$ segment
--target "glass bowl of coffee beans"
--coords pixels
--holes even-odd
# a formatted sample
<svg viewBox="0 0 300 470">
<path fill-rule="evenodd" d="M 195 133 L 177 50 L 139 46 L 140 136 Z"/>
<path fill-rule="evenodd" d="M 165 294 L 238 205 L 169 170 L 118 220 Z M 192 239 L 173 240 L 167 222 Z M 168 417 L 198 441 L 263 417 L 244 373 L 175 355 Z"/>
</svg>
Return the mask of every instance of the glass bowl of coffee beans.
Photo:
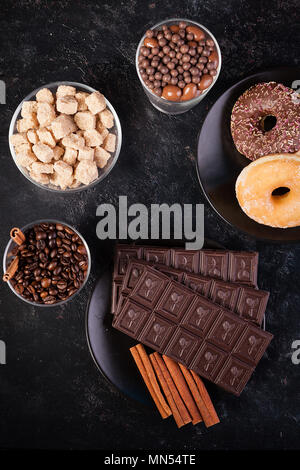
<svg viewBox="0 0 300 470">
<path fill-rule="evenodd" d="M 172 18 L 159 23 L 147 30 L 139 43 L 136 54 L 136 65 L 137 73 L 146 94 L 152 105 L 160 111 L 169 114 L 181 114 L 196 106 L 206 95 L 216 82 L 221 70 L 221 53 L 220 48 L 213 34 L 205 27 L 197 22 L 184 19 Z"/>
<path fill-rule="evenodd" d="M 80 233 L 68 224 L 55 220 L 38 220 L 20 229 L 12 229 L 10 239 L 4 253 L 3 264 L 4 277 L 14 294 L 24 301 L 32 305 L 42 307 L 61 305 L 72 299 L 79 293 L 86 283 L 90 272 L 91 262 L 89 247 Z"/>
</svg>

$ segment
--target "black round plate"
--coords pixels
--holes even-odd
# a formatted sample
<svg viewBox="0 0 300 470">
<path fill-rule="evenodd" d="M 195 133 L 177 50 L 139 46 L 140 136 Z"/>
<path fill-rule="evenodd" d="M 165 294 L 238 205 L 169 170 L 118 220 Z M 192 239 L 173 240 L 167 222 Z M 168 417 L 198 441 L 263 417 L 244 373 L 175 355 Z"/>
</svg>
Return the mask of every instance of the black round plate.
<svg viewBox="0 0 300 470">
<path fill-rule="evenodd" d="M 146 389 L 143 381 L 138 372 L 133 359 L 129 351 L 130 347 L 134 346 L 137 342 L 121 332 L 112 327 L 112 322 L 113 316 L 110 312 L 111 296 L 112 270 L 108 269 L 98 280 L 91 295 L 86 314 L 86 331 L 87 339 L 91 355 L 96 365 L 100 371 L 109 382 L 117 387 L 121 392 L 134 399 L 146 405 L 152 405 L 151 399 Z M 209 248 L 220 249 L 224 248 L 219 244 L 209 240 L 205 240 L 205 248 Z"/>
<path fill-rule="evenodd" d="M 210 110 L 201 129 L 198 140 L 197 169 L 200 184 L 204 193 L 212 207 L 223 220 L 252 236 L 271 241 L 287 242 L 300 240 L 300 227 L 284 229 L 274 228 L 259 224 L 248 217 L 240 208 L 235 193 L 235 182 L 242 169 L 249 164 L 249 160 L 238 152 L 231 137 L 230 126 L 231 112 L 234 104 L 240 95 L 251 86 L 261 82 L 276 81 L 290 87 L 295 80 L 300 79 L 300 67 L 287 67 L 283 68 L 276 68 L 255 74 L 239 82 L 227 90 L 216 102 Z"/>
</svg>

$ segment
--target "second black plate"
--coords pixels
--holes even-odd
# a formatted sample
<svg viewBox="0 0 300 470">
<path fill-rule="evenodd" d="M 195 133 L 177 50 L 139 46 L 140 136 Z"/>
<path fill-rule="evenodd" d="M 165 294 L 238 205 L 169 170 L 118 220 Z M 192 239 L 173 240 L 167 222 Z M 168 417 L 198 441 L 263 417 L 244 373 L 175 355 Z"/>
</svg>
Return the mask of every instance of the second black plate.
<svg viewBox="0 0 300 470">
<path fill-rule="evenodd" d="M 241 209 L 235 196 L 235 182 L 242 169 L 249 164 L 249 160 L 237 151 L 231 137 L 230 126 L 231 112 L 234 104 L 238 97 L 251 86 L 261 82 L 276 81 L 290 87 L 295 80 L 300 79 L 300 68 L 284 67 L 286 68 L 276 68 L 253 75 L 239 82 L 230 88 L 218 99 L 209 112 L 200 131 L 198 142 L 197 167 L 199 180 L 204 193 L 212 207 L 223 220 L 252 236 L 266 240 L 286 242 L 300 240 L 300 227 L 285 229 L 273 228 L 259 224 L 248 217 Z"/>
<path fill-rule="evenodd" d="M 123 393 L 132 398 L 144 404 L 150 405 L 152 401 L 149 394 L 130 354 L 129 349 L 138 342 L 128 336 L 117 330 L 112 327 L 112 321 L 113 317 L 110 311 L 112 274 L 111 269 L 107 269 L 97 281 L 90 298 L 86 313 L 86 332 L 89 349 L 93 359 L 99 370 L 107 380 Z M 217 243 L 206 239 L 204 247 L 207 248 L 220 249 L 225 248 Z"/>
</svg>

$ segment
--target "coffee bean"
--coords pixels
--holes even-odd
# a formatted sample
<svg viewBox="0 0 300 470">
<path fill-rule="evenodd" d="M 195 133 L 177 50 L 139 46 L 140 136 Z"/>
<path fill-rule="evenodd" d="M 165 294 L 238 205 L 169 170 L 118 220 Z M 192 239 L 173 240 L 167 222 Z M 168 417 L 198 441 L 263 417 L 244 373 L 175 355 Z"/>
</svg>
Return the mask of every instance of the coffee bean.
<svg viewBox="0 0 300 470">
<path fill-rule="evenodd" d="M 67 282 L 63 280 L 61 280 L 57 282 L 57 287 L 60 291 L 64 291 L 67 287 Z"/>
<path fill-rule="evenodd" d="M 45 304 L 53 304 L 57 302 L 57 300 L 55 296 L 47 295 L 49 296 L 47 296 L 43 299 Z"/>
<path fill-rule="evenodd" d="M 58 276 L 60 273 L 62 269 L 62 267 L 60 266 L 58 266 L 54 269 L 53 274 L 56 276 Z"/>
<path fill-rule="evenodd" d="M 46 239 L 47 237 L 47 236 L 46 232 L 42 231 L 38 231 L 36 234 L 36 239 L 39 240 Z"/>
<path fill-rule="evenodd" d="M 48 265 L 48 267 L 47 267 L 49 271 L 54 271 L 54 270 L 57 266 L 57 262 L 55 261 L 51 261 Z"/>
<path fill-rule="evenodd" d="M 51 280 L 48 278 L 43 278 L 41 282 L 41 286 L 44 288 L 48 288 L 51 284 Z"/>
</svg>

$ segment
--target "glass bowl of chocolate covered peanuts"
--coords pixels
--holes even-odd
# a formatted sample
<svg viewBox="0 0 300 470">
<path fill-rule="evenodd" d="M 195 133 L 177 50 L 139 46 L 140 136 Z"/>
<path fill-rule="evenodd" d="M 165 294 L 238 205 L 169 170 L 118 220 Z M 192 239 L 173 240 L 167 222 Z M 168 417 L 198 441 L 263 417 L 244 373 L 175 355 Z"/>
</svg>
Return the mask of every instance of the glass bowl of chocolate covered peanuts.
<svg viewBox="0 0 300 470">
<path fill-rule="evenodd" d="M 44 307 L 61 305 L 72 299 L 79 293 L 86 283 L 89 276 L 91 265 L 91 257 L 89 247 L 81 234 L 67 223 L 51 219 L 35 221 L 21 228 L 13 228 L 10 233 L 11 237 L 6 247 L 3 258 L 3 280 L 7 283 L 14 294 L 24 301 L 34 306 L 40 306 Z"/>
<path fill-rule="evenodd" d="M 146 31 L 138 46 L 136 54 L 136 65 L 137 73 L 146 94 L 152 105 L 160 111 L 169 114 L 181 114 L 196 106 L 206 95 L 215 83 L 221 70 L 221 51 L 215 38 L 209 30 L 199 23 L 185 19 L 172 18 L 158 23 Z"/>
<path fill-rule="evenodd" d="M 55 82 L 43 86 L 30 93 L 18 106 L 12 118 L 9 130 L 9 143 L 12 156 L 17 167 L 26 178 L 38 187 L 52 191 L 64 193 L 77 192 L 91 187 L 103 180 L 110 172 L 118 159 L 122 142 L 122 134 L 120 122 L 116 112 L 108 100 L 98 91 L 86 85 L 74 82 Z"/>
</svg>

